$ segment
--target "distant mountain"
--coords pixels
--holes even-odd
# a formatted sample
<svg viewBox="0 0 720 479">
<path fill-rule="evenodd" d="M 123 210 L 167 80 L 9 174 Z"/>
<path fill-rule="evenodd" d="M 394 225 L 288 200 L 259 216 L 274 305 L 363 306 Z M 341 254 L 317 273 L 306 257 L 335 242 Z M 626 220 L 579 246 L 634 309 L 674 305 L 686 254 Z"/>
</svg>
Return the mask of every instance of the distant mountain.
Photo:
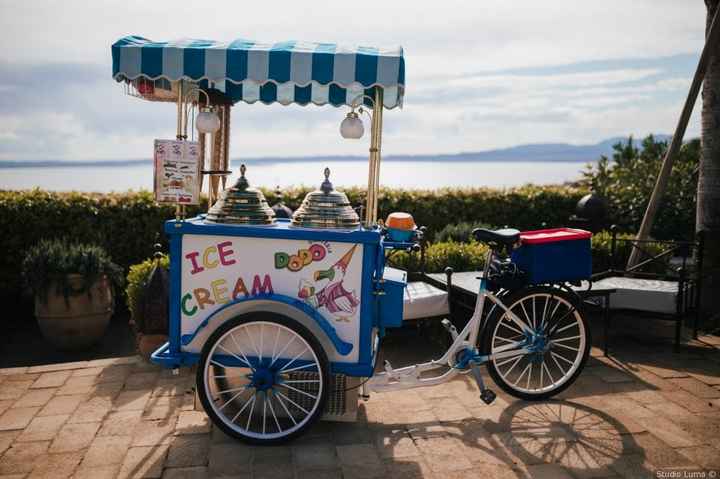
<svg viewBox="0 0 720 479">
<path fill-rule="evenodd" d="M 467 162 L 490 161 L 523 162 L 595 162 L 603 155 L 611 157 L 613 152 L 613 146 L 619 142 L 627 142 L 627 137 L 613 137 L 596 144 L 586 145 L 575 145 L 564 143 L 550 143 L 528 144 L 513 147 L 475 152 L 465 152 L 454 154 L 400 155 L 383 155 L 383 161 L 456 161 Z M 322 156 L 318 157 L 279 157 L 247 158 L 232 160 L 233 163 L 272 162 L 278 163 L 285 162 L 307 161 L 311 159 L 315 161 L 333 161 L 364 160 L 365 156 Z M 670 135 L 654 135 L 657 140 L 669 141 Z M 638 149 L 641 145 L 642 140 L 633 138 L 633 143 Z"/>
<path fill-rule="evenodd" d="M 610 157 L 613 151 L 612 146 L 619 142 L 626 142 L 628 137 L 613 137 L 592 145 L 575 145 L 563 143 L 549 143 L 527 144 L 507 148 L 473 152 L 465 152 L 454 154 L 400 155 L 383 155 L 383 161 L 450 161 L 473 162 L 489 161 L 506 162 L 595 162 L 603 155 Z M 43 167 L 131 166 L 151 163 L 150 159 L 136 159 L 134 160 L 87 160 L 77 161 L 43 160 L 12 161 L 0 160 L 0 168 Z M 278 163 L 316 161 L 355 161 L 366 160 L 367 156 L 307 156 L 305 157 L 265 157 L 232 159 L 232 164 L 261 162 L 266 163 Z M 671 135 L 654 135 L 659 140 L 669 141 Z M 634 139 L 633 143 L 638 147 L 642 144 L 640 139 Z"/>
</svg>

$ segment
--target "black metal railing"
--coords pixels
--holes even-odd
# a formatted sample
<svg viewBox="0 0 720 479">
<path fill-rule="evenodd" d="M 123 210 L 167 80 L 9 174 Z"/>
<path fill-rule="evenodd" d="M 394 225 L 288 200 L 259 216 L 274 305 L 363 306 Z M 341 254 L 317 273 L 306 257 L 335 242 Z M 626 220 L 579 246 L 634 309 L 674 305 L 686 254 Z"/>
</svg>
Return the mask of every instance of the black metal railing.
<svg viewBox="0 0 720 479">
<path fill-rule="evenodd" d="M 675 312 L 679 316 L 694 312 L 693 337 L 696 338 L 701 318 L 700 301 L 704 274 L 702 262 L 704 247 L 704 232 L 698 232 L 694 241 L 680 240 L 657 240 L 653 239 L 639 240 L 632 238 L 618 238 L 619 230 L 615 224 L 610 228 L 611 234 L 610 269 L 592 276 L 596 280 L 611 276 L 618 276 L 678 281 L 678 295 Z M 633 251 L 637 249 L 640 253 L 639 262 L 629 267 L 625 264 Z M 674 265 L 672 259 L 677 259 L 679 264 Z"/>
</svg>

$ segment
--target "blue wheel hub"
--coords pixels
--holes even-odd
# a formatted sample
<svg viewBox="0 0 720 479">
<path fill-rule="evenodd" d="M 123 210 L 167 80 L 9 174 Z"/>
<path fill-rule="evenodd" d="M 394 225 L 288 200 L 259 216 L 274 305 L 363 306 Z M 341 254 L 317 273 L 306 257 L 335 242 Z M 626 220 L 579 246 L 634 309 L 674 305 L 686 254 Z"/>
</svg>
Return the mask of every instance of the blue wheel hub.
<svg viewBox="0 0 720 479">
<path fill-rule="evenodd" d="M 525 339 L 526 347 L 530 352 L 530 359 L 534 364 L 542 363 L 544 358 L 544 353 L 550 349 L 549 339 L 541 327 L 539 330 L 531 332 L 525 332 Z"/>
<path fill-rule="evenodd" d="M 259 366 L 247 377 L 250 379 L 250 386 L 259 391 L 265 391 L 273 388 L 273 387 L 277 382 L 276 372 L 264 366 Z"/>
</svg>

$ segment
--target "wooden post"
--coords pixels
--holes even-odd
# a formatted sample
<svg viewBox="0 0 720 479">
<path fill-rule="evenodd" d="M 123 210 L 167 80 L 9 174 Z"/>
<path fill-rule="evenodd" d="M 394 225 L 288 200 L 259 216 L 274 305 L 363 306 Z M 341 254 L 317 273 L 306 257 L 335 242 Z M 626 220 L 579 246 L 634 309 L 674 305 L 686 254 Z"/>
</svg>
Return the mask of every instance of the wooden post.
<svg viewBox="0 0 720 479">
<path fill-rule="evenodd" d="M 713 323 L 717 328 L 717 319 L 720 319 L 720 296 L 716 293 L 720 288 L 720 53 L 716 53 L 709 63 L 703 84 L 701 126 L 701 156 L 698 172 L 696 220 L 695 230 L 703 246 L 700 250 L 702 255 L 698 254 L 698 276 L 703 278 L 700 311 L 710 319 L 714 318 Z M 720 0 L 704 0 L 707 8 L 706 21 L 706 33 L 710 29 L 720 8 Z"/>
<path fill-rule="evenodd" d="M 662 166 L 636 238 L 636 240 L 644 240 L 648 238 L 651 232 L 657 212 L 667 185 L 670 174 L 672 170 L 673 162 L 681 146 L 684 135 L 706 71 L 710 60 L 715 51 L 720 40 L 720 30 L 717 26 L 718 22 L 716 12 L 711 26 L 707 34 L 706 39 L 691 86 L 673 137 L 663 160 Z M 627 265 L 627 270 L 640 261 L 640 250 L 633 247 Z"/>
</svg>

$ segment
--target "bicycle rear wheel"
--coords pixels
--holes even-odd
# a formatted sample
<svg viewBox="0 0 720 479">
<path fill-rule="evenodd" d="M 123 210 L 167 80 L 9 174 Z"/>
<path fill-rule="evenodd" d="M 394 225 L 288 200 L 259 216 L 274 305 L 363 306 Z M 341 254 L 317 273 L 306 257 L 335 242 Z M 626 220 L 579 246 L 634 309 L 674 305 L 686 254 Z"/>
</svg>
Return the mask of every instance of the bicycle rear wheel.
<svg viewBox="0 0 720 479">
<path fill-rule="evenodd" d="M 487 364 L 488 371 L 493 380 L 506 392 L 521 399 L 536 400 L 548 398 L 564 390 L 574 382 L 581 372 L 587 360 L 591 343 L 588 325 L 580 310 L 576 299 L 565 291 L 547 286 L 534 286 L 511 293 L 503 298 L 503 303 L 518 317 L 525 327 L 521 328 L 501 307 L 495 307 L 489 316 L 482 344 L 482 350 L 489 354 L 510 353 L 517 350 L 517 354 L 490 360 Z M 525 353 L 519 352 L 524 348 L 531 352 Z"/>
</svg>

